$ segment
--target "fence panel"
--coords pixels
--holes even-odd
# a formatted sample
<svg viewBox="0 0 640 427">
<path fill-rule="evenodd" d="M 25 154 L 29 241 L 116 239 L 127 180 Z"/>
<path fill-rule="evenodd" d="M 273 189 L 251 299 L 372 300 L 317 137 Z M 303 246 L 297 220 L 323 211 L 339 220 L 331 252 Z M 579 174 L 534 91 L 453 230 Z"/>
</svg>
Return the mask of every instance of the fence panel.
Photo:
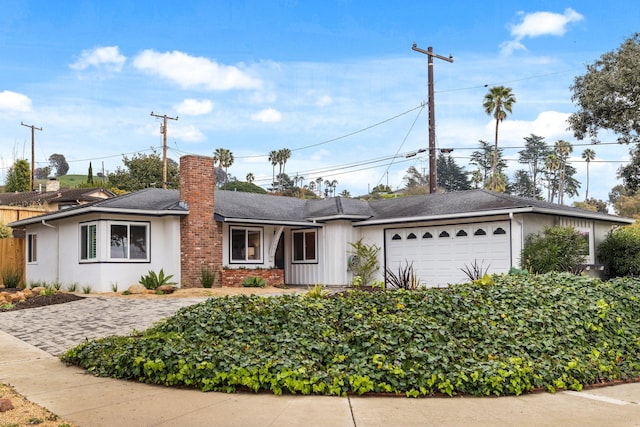
<svg viewBox="0 0 640 427">
<path fill-rule="evenodd" d="M 25 278 L 25 239 L 11 238 L 7 238 L 3 239 L 0 239 L 0 285 L 2 282 L 2 273 L 9 270 L 18 270 L 22 272 L 22 277 Z"/>
</svg>

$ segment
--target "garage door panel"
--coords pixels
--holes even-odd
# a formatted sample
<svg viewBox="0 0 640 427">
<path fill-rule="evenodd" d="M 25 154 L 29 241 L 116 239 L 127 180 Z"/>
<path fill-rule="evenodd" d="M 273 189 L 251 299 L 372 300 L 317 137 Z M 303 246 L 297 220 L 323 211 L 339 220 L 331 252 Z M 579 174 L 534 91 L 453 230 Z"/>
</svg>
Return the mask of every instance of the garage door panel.
<svg viewBox="0 0 640 427">
<path fill-rule="evenodd" d="M 469 280 L 462 270 L 466 266 L 471 267 L 475 261 L 490 273 L 499 273 L 508 271 L 511 263 L 511 253 L 508 221 L 463 225 L 420 227 L 401 229 L 391 229 L 386 231 L 386 266 L 395 272 L 407 262 L 413 263 L 414 271 L 425 286 L 439 286 Z"/>
</svg>

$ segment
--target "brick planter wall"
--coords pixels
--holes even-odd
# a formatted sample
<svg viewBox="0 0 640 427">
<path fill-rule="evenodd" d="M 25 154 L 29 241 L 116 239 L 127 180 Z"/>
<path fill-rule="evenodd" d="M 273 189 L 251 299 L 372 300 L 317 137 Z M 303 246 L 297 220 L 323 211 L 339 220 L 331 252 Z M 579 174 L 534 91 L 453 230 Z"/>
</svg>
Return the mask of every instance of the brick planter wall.
<svg viewBox="0 0 640 427">
<path fill-rule="evenodd" d="M 222 227 L 214 221 L 214 199 L 215 179 L 213 158 L 202 156 L 188 155 L 180 158 L 180 200 L 187 203 L 189 211 L 188 215 L 181 217 L 180 225 L 181 267 L 181 287 L 185 288 L 202 287 L 199 280 L 202 266 L 206 266 L 210 269 L 221 269 L 222 251 Z"/>
<path fill-rule="evenodd" d="M 241 287 L 244 279 L 248 277 L 259 277 L 267 281 L 267 286 L 284 287 L 284 270 L 278 269 L 251 269 L 241 268 L 239 269 L 222 269 L 220 272 L 221 283 L 223 287 Z"/>
</svg>

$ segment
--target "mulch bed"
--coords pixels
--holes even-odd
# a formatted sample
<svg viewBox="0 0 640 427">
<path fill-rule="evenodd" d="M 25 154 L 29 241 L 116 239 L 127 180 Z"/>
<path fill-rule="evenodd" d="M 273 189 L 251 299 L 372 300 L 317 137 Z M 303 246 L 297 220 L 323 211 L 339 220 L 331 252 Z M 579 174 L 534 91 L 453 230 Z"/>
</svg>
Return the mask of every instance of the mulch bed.
<svg viewBox="0 0 640 427">
<path fill-rule="evenodd" d="M 33 308 L 76 301 L 84 298 L 84 297 L 69 293 L 60 292 L 52 295 L 41 295 L 30 298 L 22 302 L 15 303 L 13 308 L 3 308 L 0 305 L 0 312 L 14 311 L 17 310 Z M 11 291 L 8 289 L 2 289 L 2 291 Z"/>
</svg>

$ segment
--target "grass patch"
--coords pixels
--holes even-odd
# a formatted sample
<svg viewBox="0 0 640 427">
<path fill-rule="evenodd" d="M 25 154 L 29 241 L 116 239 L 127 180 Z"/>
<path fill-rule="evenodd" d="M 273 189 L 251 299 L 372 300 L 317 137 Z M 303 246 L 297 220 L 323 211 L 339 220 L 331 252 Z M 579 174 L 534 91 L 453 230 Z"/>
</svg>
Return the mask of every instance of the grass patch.
<svg viewBox="0 0 640 427">
<path fill-rule="evenodd" d="M 269 390 L 275 394 L 288 393 L 340 395 L 374 392 L 400 394 L 412 397 L 434 395 L 517 395 L 537 389 L 553 391 L 564 389 L 580 390 L 584 385 L 638 378 L 640 374 L 640 324 L 638 320 L 640 279 L 618 279 L 608 282 L 567 274 L 538 275 L 495 276 L 492 284 L 471 283 L 452 286 L 448 288 L 370 292 L 352 291 L 324 298 L 310 298 L 300 295 L 273 297 L 243 296 L 212 298 L 202 303 L 179 310 L 176 315 L 135 336 L 106 338 L 84 343 L 64 353 L 62 360 L 85 368 L 95 375 L 130 379 L 163 385 L 195 387 L 204 391 Z"/>
</svg>

